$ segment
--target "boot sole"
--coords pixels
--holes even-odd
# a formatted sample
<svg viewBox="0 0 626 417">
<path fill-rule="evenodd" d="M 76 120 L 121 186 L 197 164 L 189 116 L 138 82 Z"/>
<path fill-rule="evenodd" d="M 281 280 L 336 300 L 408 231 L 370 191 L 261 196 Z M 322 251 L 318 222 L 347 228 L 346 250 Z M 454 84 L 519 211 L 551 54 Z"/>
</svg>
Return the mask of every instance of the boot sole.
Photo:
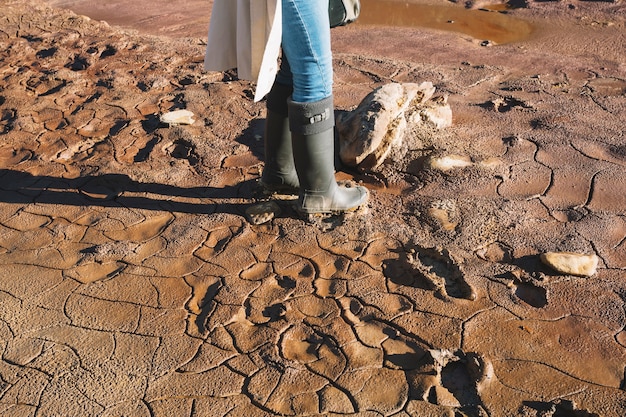
<svg viewBox="0 0 626 417">
<path fill-rule="evenodd" d="M 279 185 L 279 186 L 264 183 L 260 178 L 258 181 L 258 185 L 262 194 L 267 198 L 270 198 L 282 200 L 290 200 L 298 197 L 299 189 L 292 187 Z"/>
<path fill-rule="evenodd" d="M 358 206 L 343 210 L 331 210 L 317 211 L 311 212 L 304 210 L 300 207 L 296 207 L 296 210 L 300 216 L 307 217 L 324 217 L 339 216 L 343 214 L 351 214 L 356 213 L 360 211 L 364 212 L 367 207 L 367 202 L 366 202 Z"/>
</svg>

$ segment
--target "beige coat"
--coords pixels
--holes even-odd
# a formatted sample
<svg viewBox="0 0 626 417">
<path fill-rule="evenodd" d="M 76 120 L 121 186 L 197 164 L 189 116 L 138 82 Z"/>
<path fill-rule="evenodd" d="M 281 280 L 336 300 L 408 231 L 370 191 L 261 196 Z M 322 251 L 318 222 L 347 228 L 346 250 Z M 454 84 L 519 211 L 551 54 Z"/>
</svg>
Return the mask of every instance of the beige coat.
<svg viewBox="0 0 626 417">
<path fill-rule="evenodd" d="M 268 93 L 272 86 L 277 72 L 282 32 L 281 0 L 215 0 L 212 9 L 204 66 L 206 70 L 215 71 L 222 71 L 236 67 L 240 78 L 257 82 L 254 101 L 259 101 Z"/>
</svg>

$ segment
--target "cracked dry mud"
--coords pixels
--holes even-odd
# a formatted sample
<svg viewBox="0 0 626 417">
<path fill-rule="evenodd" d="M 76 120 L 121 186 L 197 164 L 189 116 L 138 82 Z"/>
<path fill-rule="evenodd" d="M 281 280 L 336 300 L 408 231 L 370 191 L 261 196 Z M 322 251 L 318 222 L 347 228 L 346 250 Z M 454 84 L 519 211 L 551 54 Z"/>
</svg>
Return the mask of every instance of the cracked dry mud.
<svg viewBox="0 0 626 417">
<path fill-rule="evenodd" d="M 399 159 L 364 174 L 340 172 L 338 179 L 361 181 L 372 190 L 369 211 L 310 224 L 299 219 L 290 205 L 279 201 L 272 220 L 259 226 L 248 222 L 245 212 L 258 203 L 255 182 L 261 170 L 264 103 L 251 103 L 251 86 L 228 73 L 202 72 L 203 42 L 198 38 L 157 37 L 119 28 L 36 3 L 1 0 L 0 39 L 0 416 L 352 416 L 622 416 L 626 411 L 626 224 L 624 6 L 615 2 L 532 2 L 510 14 L 539 24 L 547 18 L 554 24 L 518 44 L 496 45 L 464 35 L 420 29 L 354 25 L 334 31 L 337 109 L 352 110 L 371 89 L 389 82 L 431 82 L 448 97 L 455 119 L 450 129 L 410 131 Z M 544 268 L 538 256 L 549 250 L 597 254 L 601 260 L 596 274 L 589 278 L 559 275 Z M 183 108 L 197 115 L 193 126 L 161 125 L 159 115 Z M 461 155 L 464 166 L 440 172 L 424 162 L 435 156 Z"/>
</svg>

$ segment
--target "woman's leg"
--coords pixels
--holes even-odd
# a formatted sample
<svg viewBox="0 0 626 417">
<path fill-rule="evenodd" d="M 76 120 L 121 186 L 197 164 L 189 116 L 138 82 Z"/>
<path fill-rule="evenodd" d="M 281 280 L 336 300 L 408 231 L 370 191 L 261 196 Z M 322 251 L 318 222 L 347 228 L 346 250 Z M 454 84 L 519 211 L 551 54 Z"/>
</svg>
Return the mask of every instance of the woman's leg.
<svg viewBox="0 0 626 417">
<path fill-rule="evenodd" d="M 294 164 L 291 133 L 289 127 L 287 100 L 291 97 L 293 88 L 288 78 L 285 83 L 276 81 L 266 98 L 266 119 L 264 131 L 264 147 L 265 163 L 260 183 L 266 193 L 280 193 L 297 194 L 299 190 L 299 183 Z"/>
<path fill-rule="evenodd" d="M 283 0 L 283 33 L 282 44 L 283 52 L 287 59 L 292 77 L 292 82 L 294 90 L 292 100 L 296 102 L 315 102 L 332 95 L 333 74 L 330 30 L 328 12 L 328 0 Z"/>
<path fill-rule="evenodd" d="M 334 176 L 334 115 L 332 89 L 333 78 L 328 9 L 328 0 L 282 0 L 283 14 L 283 29 L 282 48 L 290 66 L 293 83 L 293 96 L 288 102 L 288 116 L 291 133 L 295 166 L 300 185 L 299 201 L 300 209 L 306 214 L 343 212 L 356 209 L 367 201 L 368 193 L 364 187 L 339 187 Z"/>
</svg>

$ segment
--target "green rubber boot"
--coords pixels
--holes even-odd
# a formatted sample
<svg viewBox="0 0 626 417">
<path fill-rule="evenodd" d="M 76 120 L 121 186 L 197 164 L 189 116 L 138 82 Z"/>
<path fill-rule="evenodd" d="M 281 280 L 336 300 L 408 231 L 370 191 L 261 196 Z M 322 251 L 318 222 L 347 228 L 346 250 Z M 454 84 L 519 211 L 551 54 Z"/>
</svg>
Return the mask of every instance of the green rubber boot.
<svg viewBox="0 0 626 417">
<path fill-rule="evenodd" d="M 289 127 L 287 99 L 292 94 L 292 87 L 275 82 L 267 97 L 267 113 L 264 134 L 264 144 L 265 164 L 260 183 L 266 193 L 298 194 L 299 184 L 293 158 L 291 134 Z"/>
<path fill-rule="evenodd" d="M 338 185 L 334 175 L 334 124 L 333 95 L 314 103 L 299 103 L 288 100 L 289 120 L 292 138 L 295 166 L 300 183 L 299 208 L 304 214 L 336 214 L 355 210 L 366 203 L 368 198 L 368 190 L 363 186 L 347 187 Z"/>
</svg>

